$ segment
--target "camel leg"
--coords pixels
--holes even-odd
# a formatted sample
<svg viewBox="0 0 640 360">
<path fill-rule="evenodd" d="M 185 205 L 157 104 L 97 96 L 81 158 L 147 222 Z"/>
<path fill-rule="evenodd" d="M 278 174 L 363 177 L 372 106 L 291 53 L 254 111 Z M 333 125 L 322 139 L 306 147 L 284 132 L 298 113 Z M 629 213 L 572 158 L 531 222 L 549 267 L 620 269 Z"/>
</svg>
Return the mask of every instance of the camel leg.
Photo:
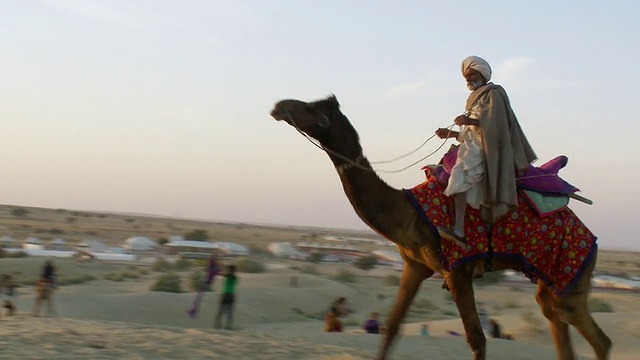
<svg viewBox="0 0 640 360">
<path fill-rule="evenodd" d="M 473 274 L 473 264 L 468 264 L 468 266 L 461 266 L 455 269 L 451 272 L 446 280 L 447 284 L 458 309 L 460 317 L 463 323 L 466 334 L 466 339 L 473 353 L 474 360 L 485 360 L 486 356 L 486 338 L 482 329 L 477 311 L 472 280 Z"/>
<path fill-rule="evenodd" d="M 556 349 L 558 360 L 574 360 L 575 358 L 569 332 L 568 323 L 562 321 L 555 296 L 550 291 L 541 281 L 539 281 L 536 295 L 536 299 L 541 309 L 544 316 L 548 319 L 552 338 Z"/>
<path fill-rule="evenodd" d="M 386 324 L 386 330 L 384 336 L 377 358 L 379 360 L 385 359 L 389 351 L 393 340 L 398 332 L 400 324 L 415 296 L 420 286 L 425 279 L 433 275 L 434 271 L 421 264 L 411 261 L 405 261 L 401 278 L 396 302 L 391 314 Z"/>
<path fill-rule="evenodd" d="M 595 353 L 597 360 L 607 360 L 612 346 L 612 341 L 597 324 L 591 315 L 588 304 L 588 300 L 591 287 L 591 275 L 596 259 L 594 257 L 590 264 L 586 269 L 581 279 L 567 295 L 558 299 L 558 307 L 561 319 L 566 322 L 574 326 L 577 330 L 591 345 Z"/>
<path fill-rule="evenodd" d="M 575 326 L 578 331 L 591 345 L 596 355 L 597 360 L 607 360 L 612 346 L 612 341 L 602 330 L 597 324 L 588 311 L 581 311 L 582 315 L 579 316 L 572 319 L 570 323 Z"/>
</svg>

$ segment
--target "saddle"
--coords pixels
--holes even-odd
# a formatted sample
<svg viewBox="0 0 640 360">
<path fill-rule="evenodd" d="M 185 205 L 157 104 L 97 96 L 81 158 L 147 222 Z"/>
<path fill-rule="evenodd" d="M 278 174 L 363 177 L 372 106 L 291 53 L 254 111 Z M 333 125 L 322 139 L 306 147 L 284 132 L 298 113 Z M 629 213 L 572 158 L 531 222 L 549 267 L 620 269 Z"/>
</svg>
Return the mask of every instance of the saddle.
<svg viewBox="0 0 640 360">
<path fill-rule="evenodd" d="M 544 217 L 564 209 L 568 206 L 569 199 L 572 198 L 592 205 L 592 201 L 576 194 L 579 189 L 566 181 L 559 176 L 558 172 L 568 164 L 568 157 L 564 155 L 560 155 L 547 162 L 539 167 L 530 166 L 523 174 L 516 179 L 516 184 L 524 200 L 537 212 L 540 217 Z M 427 177 L 434 176 L 440 184 L 446 187 L 453 167 L 455 165 L 458 153 L 458 146 L 453 145 L 437 165 L 428 165 L 422 168 L 427 173 Z"/>
</svg>

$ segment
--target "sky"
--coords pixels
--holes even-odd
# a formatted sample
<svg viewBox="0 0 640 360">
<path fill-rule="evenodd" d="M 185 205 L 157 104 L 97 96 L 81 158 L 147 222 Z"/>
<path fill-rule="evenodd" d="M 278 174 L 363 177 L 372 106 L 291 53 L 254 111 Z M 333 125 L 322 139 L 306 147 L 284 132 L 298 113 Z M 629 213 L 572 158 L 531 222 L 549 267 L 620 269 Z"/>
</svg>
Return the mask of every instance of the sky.
<svg viewBox="0 0 640 360">
<path fill-rule="evenodd" d="M 0 2 L 0 203 L 36 207 L 136 213 L 218 221 L 367 230 L 350 206 L 328 157 L 290 127 L 268 116 L 275 102 L 289 97 L 311 102 L 334 94 L 359 134 L 366 155 L 371 162 L 389 160 L 412 151 L 463 111 L 468 92 L 459 65 L 468 54 L 482 56 L 493 66 L 493 81 L 504 86 L 524 131 L 542 163 L 562 154 L 570 158 L 560 175 L 581 190 L 580 194 L 595 201 L 591 206 L 573 200 L 570 206 L 597 237 L 601 248 L 640 251 L 635 223 L 640 194 L 637 185 L 640 123 L 635 117 L 640 73 L 640 24 L 637 20 L 640 4 L 635 1 L 483 1 L 385 1 L 325 0 L 321 1 L 105 0 L 8 0 Z M 411 188 L 425 180 L 421 166 L 439 162 L 443 149 L 403 171 L 398 171 L 436 150 L 443 142 L 434 138 L 413 155 L 377 168 L 382 179 L 395 188 Z"/>
</svg>

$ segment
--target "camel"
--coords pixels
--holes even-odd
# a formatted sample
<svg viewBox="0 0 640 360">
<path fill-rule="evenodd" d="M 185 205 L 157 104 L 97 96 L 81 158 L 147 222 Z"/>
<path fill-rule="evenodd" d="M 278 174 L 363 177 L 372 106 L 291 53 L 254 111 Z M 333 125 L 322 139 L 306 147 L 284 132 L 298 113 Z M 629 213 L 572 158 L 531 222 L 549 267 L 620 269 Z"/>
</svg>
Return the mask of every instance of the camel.
<svg viewBox="0 0 640 360">
<path fill-rule="evenodd" d="M 358 134 L 345 115 L 341 113 L 339 103 L 334 95 L 324 99 L 308 103 L 303 101 L 290 99 L 279 101 L 270 114 L 276 120 L 286 122 L 304 135 L 315 140 L 328 155 L 338 174 L 345 193 L 358 216 L 372 229 L 395 244 L 404 262 L 402 274 L 395 305 L 385 325 L 386 331 L 378 350 L 377 359 L 387 359 L 400 325 L 422 282 L 436 273 L 441 274 L 454 300 L 464 327 L 466 338 L 474 360 L 484 360 L 486 356 L 486 339 L 481 327 L 475 301 L 473 283 L 474 264 L 470 262 L 446 271 L 438 254 L 442 244 L 439 234 L 420 217 L 403 190 L 391 187 L 378 176 L 363 153 Z M 573 325 L 592 347 L 598 360 L 607 360 L 613 343 L 592 318 L 588 306 L 588 299 L 591 288 L 591 277 L 597 257 L 595 252 L 581 274 L 574 283 L 568 292 L 559 297 L 541 280 L 537 281 L 536 299 L 544 315 L 548 320 L 558 359 L 563 360 L 576 359 L 570 340 L 569 325 Z M 494 259 L 491 271 L 511 269 L 521 271 L 524 263 L 514 260 Z"/>
</svg>

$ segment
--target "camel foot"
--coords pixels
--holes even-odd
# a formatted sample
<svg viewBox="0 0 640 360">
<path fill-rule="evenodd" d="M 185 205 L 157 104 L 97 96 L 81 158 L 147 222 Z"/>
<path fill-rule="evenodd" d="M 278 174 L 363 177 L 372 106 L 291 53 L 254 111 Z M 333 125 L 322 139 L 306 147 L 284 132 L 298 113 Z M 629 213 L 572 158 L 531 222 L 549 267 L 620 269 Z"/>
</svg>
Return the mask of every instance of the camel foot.
<svg viewBox="0 0 640 360">
<path fill-rule="evenodd" d="M 467 248 L 467 242 L 466 237 L 457 235 L 453 229 L 444 227 L 439 227 L 438 230 L 439 233 L 442 238 L 448 240 L 452 242 L 458 246 L 463 248 Z"/>
</svg>

